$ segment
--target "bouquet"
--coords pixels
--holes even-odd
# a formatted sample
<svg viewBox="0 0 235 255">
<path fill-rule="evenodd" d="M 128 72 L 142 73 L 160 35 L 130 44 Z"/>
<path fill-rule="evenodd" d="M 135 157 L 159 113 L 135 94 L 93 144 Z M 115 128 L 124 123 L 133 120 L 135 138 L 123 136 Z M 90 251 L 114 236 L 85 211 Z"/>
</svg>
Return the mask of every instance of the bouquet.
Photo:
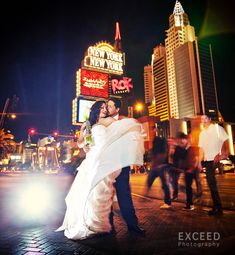
<svg viewBox="0 0 235 255">
<path fill-rule="evenodd" d="M 88 145 L 92 145 L 93 141 L 92 141 L 91 126 L 89 120 L 87 120 L 86 123 L 86 133 L 84 138 L 85 140 L 85 144 Z"/>
</svg>

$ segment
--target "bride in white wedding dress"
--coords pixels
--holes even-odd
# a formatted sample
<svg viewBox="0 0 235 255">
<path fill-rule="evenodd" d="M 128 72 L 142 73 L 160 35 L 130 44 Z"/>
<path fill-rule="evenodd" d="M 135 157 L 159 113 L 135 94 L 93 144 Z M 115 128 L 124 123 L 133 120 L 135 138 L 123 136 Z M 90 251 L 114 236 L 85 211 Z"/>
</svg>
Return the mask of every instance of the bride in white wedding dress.
<svg viewBox="0 0 235 255">
<path fill-rule="evenodd" d="M 142 165 L 144 152 L 143 139 L 141 135 L 141 125 L 133 119 L 124 119 L 116 121 L 112 118 L 105 118 L 107 113 L 106 109 L 106 105 L 104 101 L 96 101 L 91 108 L 89 120 L 91 124 L 92 145 L 84 160 L 77 170 L 78 172 L 67 196 L 65 200 L 67 208 L 64 220 L 62 226 L 56 231 L 64 231 L 65 236 L 73 240 L 83 239 L 95 234 L 102 233 L 107 233 L 111 231 L 111 226 L 109 222 L 109 216 L 115 192 L 113 185 L 122 168 L 134 164 Z M 83 124 L 81 131 L 86 127 Z"/>
</svg>

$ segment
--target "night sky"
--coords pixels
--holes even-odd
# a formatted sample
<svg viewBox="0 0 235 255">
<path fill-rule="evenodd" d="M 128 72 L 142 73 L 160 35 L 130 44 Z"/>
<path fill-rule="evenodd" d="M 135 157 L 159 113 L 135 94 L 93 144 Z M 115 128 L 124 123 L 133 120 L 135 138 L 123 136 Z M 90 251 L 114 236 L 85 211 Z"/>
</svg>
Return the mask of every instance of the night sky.
<svg viewBox="0 0 235 255">
<path fill-rule="evenodd" d="M 115 22 L 119 20 L 123 47 L 126 54 L 126 66 L 127 76 L 133 78 L 134 92 L 136 99 L 144 100 L 143 69 L 145 65 L 150 64 L 153 47 L 160 43 L 164 43 L 165 31 L 169 27 L 168 19 L 174 8 L 175 0 L 115 1 L 64 1 L 23 1 L 19 3 L 5 2 L 7 6 L 1 7 L 0 28 L 1 37 L 0 44 L 0 82 L 1 86 L 0 95 L 0 101 L 1 113 L 7 97 L 12 98 L 15 93 L 19 97 L 19 101 L 14 110 L 19 113 L 17 119 L 13 121 L 6 118 L 5 127 L 10 128 L 15 135 L 16 141 L 27 138 L 27 130 L 31 127 L 37 128 L 38 132 L 49 133 L 56 129 L 61 133 L 68 133 L 71 128 L 71 105 L 75 95 L 76 70 L 80 68 L 84 54 L 88 47 L 103 40 L 114 44 Z M 234 56 L 235 22 L 231 1 L 209 1 L 181 0 L 184 10 L 189 16 L 190 24 L 195 27 L 197 36 L 201 39 L 211 43 L 213 51 L 220 111 L 226 121 L 235 122 L 235 111 L 234 96 L 231 92 L 235 84 Z"/>
</svg>

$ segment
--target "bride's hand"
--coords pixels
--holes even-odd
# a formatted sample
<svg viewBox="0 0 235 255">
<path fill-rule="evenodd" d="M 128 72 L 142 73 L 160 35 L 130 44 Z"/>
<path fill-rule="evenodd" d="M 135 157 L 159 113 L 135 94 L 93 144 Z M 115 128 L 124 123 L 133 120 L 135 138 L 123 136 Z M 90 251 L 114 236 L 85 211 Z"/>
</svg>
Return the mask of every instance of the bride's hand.
<svg viewBox="0 0 235 255">
<path fill-rule="evenodd" d="M 107 127 L 111 124 L 116 121 L 115 119 L 111 117 L 106 117 L 108 118 L 100 118 L 98 122 L 98 124 L 105 125 L 103 126 Z"/>
<path fill-rule="evenodd" d="M 86 127 L 86 122 L 85 122 L 81 125 L 80 132 L 83 133 Z"/>
<path fill-rule="evenodd" d="M 84 152 L 87 153 L 90 151 L 90 146 L 89 145 L 85 145 L 83 148 Z"/>
</svg>

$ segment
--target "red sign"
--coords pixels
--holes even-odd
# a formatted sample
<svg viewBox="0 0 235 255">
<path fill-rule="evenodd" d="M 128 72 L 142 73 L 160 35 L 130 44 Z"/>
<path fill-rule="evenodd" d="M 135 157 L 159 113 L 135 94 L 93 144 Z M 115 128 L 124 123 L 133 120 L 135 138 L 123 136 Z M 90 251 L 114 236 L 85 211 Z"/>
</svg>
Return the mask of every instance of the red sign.
<svg viewBox="0 0 235 255">
<path fill-rule="evenodd" d="M 132 79 L 131 78 L 123 77 L 123 79 L 122 80 L 114 79 L 111 80 L 111 87 L 114 94 L 126 93 L 130 93 L 130 89 L 133 88 L 133 84 L 131 83 Z"/>
<path fill-rule="evenodd" d="M 92 96 L 107 98 L 108 96 L 108 74 L 91 71 L 82 69 L 81 72 L 81 95 Z"/>
</svg>

